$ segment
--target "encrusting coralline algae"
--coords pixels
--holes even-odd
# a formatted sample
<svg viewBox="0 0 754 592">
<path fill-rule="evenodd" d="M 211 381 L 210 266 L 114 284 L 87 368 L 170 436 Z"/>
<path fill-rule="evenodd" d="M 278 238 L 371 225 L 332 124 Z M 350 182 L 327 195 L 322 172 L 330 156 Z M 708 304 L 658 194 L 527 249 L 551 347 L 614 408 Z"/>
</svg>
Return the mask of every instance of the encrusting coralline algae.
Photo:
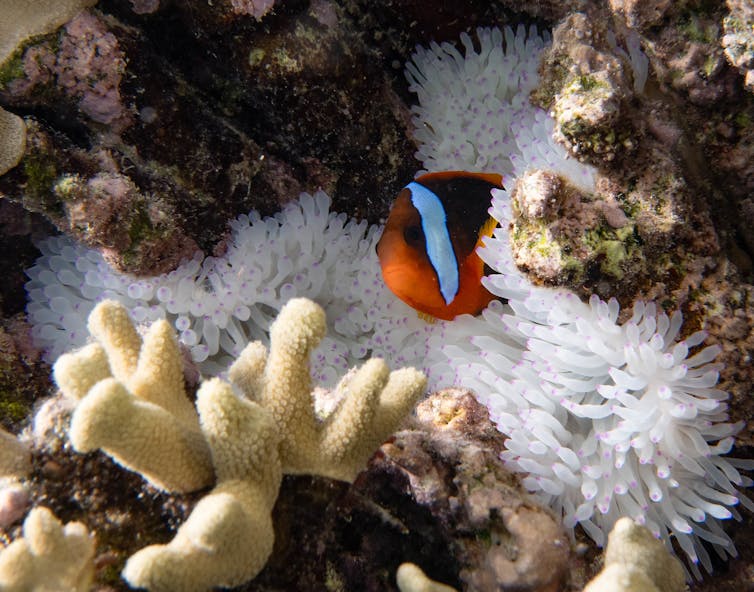
<svg viewBox="0 0 754 592">
<path fill-rule="evenodd" d="M 480 51 L 464 36 L 465 56 L 448 43 L 417 52 L 407 75 L 421 103 L 414 111 L 421 146 L 418 153 L 427 169 L 493 170 L 504 174 L 506 190 L 494 194 L 491 213 L 502 224 L 481 252 L 493 272 L 484 282 L 490 291 L 508 301 L 493 303 L 482 316 L 425 326 L 405 306 L 391 298 L 379 280 L 373 244 L 378 231 L 331 213 L 326 195 L 305 196 L 274 218 L 242 217 L 234 225 L 234 243 L 224 258 L 189 261 L 171 274 L 150 280 L 135 280 L 112 273 L 98 256 L 57 238 L 47 242 L 45 256 L 31 272 L 29 316 L 36 323 L 35 335 L 56 355 L 83 338 L 83 319 L 98 298 L 113 297 L 127 305 L 138 322 L 167 316 L 205 372 L 218 373 L 249 339 L 264 338 L 272 318 L 286 300 L 302 293 L 320 302 L 334 322 L 330 331 L 337 335 L 314 355 L 316 378 L 330 383 L 341 370 L 370 354 L 384 355 L 393 365 L 424 364 L 434 387 L 455 383 L 474 389 L 508 439 L 504 458 L 512 469 L 526 474 L 525 485 L 562 513 L 567 526 L 581 525 L 600 545 L 619 516 L 629 515 L 667 541 L 675 537 L 688 557 L 710 569 L 712 564 L 700 540 L 707 540 L 723 556 L 736 553 L 718 521 L 736 515 L 733 506 L 746 499 L 736 489 L 751 483 L 737 472 L 738 462 L 725 458 L 740 425 L 727 423 L 726 394 L 714 388 L 719 368 L 713 364 L 717 348 L 695 349 L 705 338 L 700 332 L 678 342 L 680 314 L 667 316 L 652 305 L 636 302 L 632 318 L 619 325 L 617 303 L 593 297 L 588 305 L 566 290 L 533 286 L 512 263 L 507 225 L 511 218 L 510 193 L 517 177 L 532 169 L 554 171 L 585 191 L 593 190 L 595 170 L 569 157 L 565 149 L 552 140 L 553 122 L 544 111 L 529 104 L 528 93 L 537 85 L 536 63 L 548 39 L 522 27 L 517 32 L 479 30 Z"/>
</svg>

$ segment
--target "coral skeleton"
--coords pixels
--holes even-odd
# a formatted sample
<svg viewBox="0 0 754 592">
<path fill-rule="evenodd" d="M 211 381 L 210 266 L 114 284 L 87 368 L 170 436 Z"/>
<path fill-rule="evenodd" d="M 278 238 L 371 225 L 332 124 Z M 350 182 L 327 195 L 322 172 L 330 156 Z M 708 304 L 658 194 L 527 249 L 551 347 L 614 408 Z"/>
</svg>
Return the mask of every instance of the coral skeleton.
<svg viewBox="0 0 754 592">
<path fill-rule="evenodd" d="M 72 592 L 89 592 L 93 578 L 95 545 L 94 537 L 89 534 L 85 526 L 78 522 L 71 522 L 63 526 L 50 510 L 44 507 L 36 507 L 30 511 L 23 525 L 23 536 L 14 541 L 0 552 L 0 589 L 7 592 L 44 592 L 54 590 L 64 590 Z"/>
<path fill-rule="evenodd" d="M 30 489 L 26 482 L 20 482 L 13 478 L 0 478 L 0 528 L 7 529 L 14 523 L 25 515 L 31 498 L 31 494 Z"/>
<path fill-rule="evenodd" d="M 433 387 L 457 384 L 474 389 L 507 440 L 503 457 L 511 469 L 524 475 L 524 485 L 563 515 L 566 527 L 581 526 L 600 546 L 619 517 L 628 516 L 645 525 L 670 548 L 670 538 L 675 538 L 698 575 L 698 561 L 709 571 L 713 564 L 701 541 L 709 542 L 720 556 L 735 555 L 735 548 L 718 521 L 738 515 L 733 507 L 739 503 L 754 506 L 737 488 L 752 483 L 736 469 L 747 464 L 725 457 L 742 425 L 728 423 L 726 394 L 715 388 L 719 367 L 712 362 L 720 351 L 717 345 L 700 349 L 706 335 L 699 331 L 678 342 L 682 321 L 679 311 L 669 317 L 651 304 L 636 301 L 631 319 L 618 325 L 618 303 L 593 296 L 587 305 L 568 290 L 536 287 L 515 267 L 510 246 L 511 190 L 524 170 L 517 157 L 531 169 L 554 171 L 587 190 L 594 179 L 590 168 L 563 157 L 566 151 L 551 140 L 552 120 L 527 103 L 528 92 L 536 85 L 535 62 L 545 39 L 519 28 L 518 33 L 478 30 L 481 49 L 476 51 L 468 37 L 462 36 L 465 56 L 449 44 L 418 50 L 407 73 L 421 105 L 414 108 L 417 136 L 423 142 L 418 154 L 428 169 L 474 167 L 504 173 L 506 190 L 493 190 L 491 214 L 500 224 L 479 254 L 493 272 L 482 281 L 489 291 L 504 301 L 493 301 L 478 319 L 466 316 L 438 325 L 428 344 L 428 369 Z M 480 110 L 477 124 L 468 122 L 468 108 L 504 104 L 510 72 L 519 72 L 520 104 Z M 522 141 L 515 122 L 520 122 L 536 136 Z M 493 137 L 513 152 L 507 161 Z M 531 121 L 532 117 L 545 118 L 538 129 Z"/>
<path fill-rule="evenodd" d="M 26 443 L 21 441 L 18 437 L 0 428 L 0 528 L 6 528 L 24 515 L 29 501 L 29 489 L 25 481 L 31 472 L 32 467 L 30 450 Z"/>
<path fill-rule="evenodd" d="M 197 256 L 172 272 L 161 276 L 141 279 L 115 272 L 96 251 L 89 250 L 64 237 L 54 237 L 40 244 L 43 255 L 30 271 L 28 313 L 36 343 L 46 349 L 46 359 L 53 361 L 61 354 L 86 343 L 86 317 L 99 300 L 114 299 L 125 305 L 134 321 L 147 323 L 164 318 L 178 331 L 179 339 L 205 374 L 216 375 L 224 372 L 250 340 L 268 343 L 270 325 L 283 305 L 294 296 L 306 296 L 324 307 L 329 321 L 328 334 L 312 357 L 313 378 L 324 385 L 333 386 L 338 376 L 370 355 L 386 358 L 397 366 L 412 365 L 423 357 L 424 339 L 417 337 L 430 331 L 411 309 L 393 297 L 381 281 L 375 247 L 380 230 L 329 211 L 330 198 L 321 191 L 313 195 L 303 194 L 274 217 L 261 219 L 255 211 L 231 222 L 232 237 L 226 254 L 219 258 Z"/>
<path fill-rule="evenodd" d="M 687 589 L 683 569 L 679 561 L 667 551 L 646 527 L 637 524 L 628 518 L 620 518 L 610 533 L 604 559 L 604 569 L 584 588 L 584 592 L 683 592 Z"/>
<path fill-rule="evenodd" d="M 275 1 L 273 0 L 231 0 L 232 11 L 236 14 L 247 15 L 252 16 L 258 20 L 259 20 L 273 8 Z"/>
<path fill-rule="evenodd" d="M 339 383 L 335 410 L 323 421 L 316 419 L 308 361 L 326 332 L 325 311 L 312 301 L 296 297 L 284 306 L 271 328 L 269 353 L 259 341 L 248 344 L 230 370 L 231 384 L 217 377 L 203 383 L 197 395 L 197 414 L 183 388 L 182 359 L 174 334 L 165 319 L 152 324 L 142 341 L 124 306 L 110 300 L 98 304 L 90 315 L 89 328 L 98 341 L 59 359 L 54 373 L 61 390 L 79 400 L 71 421 L 70 438 L 79 451 L 100 447 L 128 469 L 138 472 L 154 485 L 172 491 L 193 491 L 216 481 L 214 489 L 200 501 L 169 544 L 147 546 L 129 559 L 122 575 L 131 585 L 155 591 L 188 591 L 235 586 L 250 580 L 261 570 L 271 553 L 274 537 L 271 516 L 283 473 L 309 473 L 350 481 L 363 469 L 374 450 L 393 432 L 424 391 L 427 377 L 411 367 L 389 372 L 384 361 L 373 358 Z"/>
</svg>

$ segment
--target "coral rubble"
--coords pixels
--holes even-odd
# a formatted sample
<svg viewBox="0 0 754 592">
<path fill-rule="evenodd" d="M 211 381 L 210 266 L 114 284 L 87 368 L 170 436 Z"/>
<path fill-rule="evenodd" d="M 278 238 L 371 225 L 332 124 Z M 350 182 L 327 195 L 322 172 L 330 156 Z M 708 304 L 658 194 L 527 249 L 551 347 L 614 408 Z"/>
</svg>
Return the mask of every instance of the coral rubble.
<svg viewBox="0 0 754 592">
<path fill-rule="evenodd" d="M 723 20 L 723 29 L 722 45 L 728 60 L 744 74 L 744 84 L 750 91 L 754 91 L 754 35 L 752 31 L 754 24 L 754 10 L 751 5 L 743 0 L 726 0 L 730 12 Z"/>
<path fill-rule="evenodd" d="M 31 467 L 30 458 L 30 452 L 28 446 L 19 441 L 15 435 L 11 434 L 0 428 L 0 477 L 18 479 L 26 477 L 30 471 Z"/>
<path fill-rule="evenodd" d="M 583 592 L 684 592 L 687 588 L 681 564 L 652 535 L 648 529 L 635 523 L 628 518 L 621 518 L 610 532 L 608 545 L 604 555 L 604 569 L 586 585 Z M 430 579 L 426 575 L 416 564 L 404 563 L 397 569 L 396 580 L 400 592 L 453 592 L 455 589 Z"/>
</svg>

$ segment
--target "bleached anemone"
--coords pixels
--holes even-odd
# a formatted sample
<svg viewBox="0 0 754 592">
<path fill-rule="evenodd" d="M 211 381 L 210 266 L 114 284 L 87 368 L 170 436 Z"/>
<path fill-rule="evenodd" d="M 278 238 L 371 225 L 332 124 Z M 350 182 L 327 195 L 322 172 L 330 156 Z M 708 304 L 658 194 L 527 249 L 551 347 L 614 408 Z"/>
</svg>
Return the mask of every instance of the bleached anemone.
<svg viewBox="0 0 754 592">
<path fill-rule="evenodd" d="M 600 546 L 617 519 L 625 515 L 645 524 L 668 544 L 675 538 L 698 574 L 697 561 L 711 570 L 711 561 L 701 541 L 708 541 L 723 557 L 736 551 L 718 521 L 736 515 L 733 505 L 750 502 L 736 490 L 752 482 L 738 473 L 739 462 L 725 458 L 741 425 L 727 423 L 727 394 L 715 389 L 719 367 L 712 363 L 719 350 L 714 346 L 696 351 L 705 338 L 700 332 L 677 342 L 682 315 L 658 312 L 653 304 L 635 303 L 632 317 L 620 326 L 617 301 L 606 303 L 594 295 L 587 305 L 567 290 L 536 287 L 514 266 L 509 241 L 510 193 L 494 190 L 490 213 L 501 224 L 479 253 L 494 273 L 483 280 L 487 288 L 506 302 L 495 301 L 477 318 L 466 316 L 438 325 L 429 343 L 428 371 L 435 387 L 455 384 L 473 389 L 507 440 L 503 458 L 511 469 L 524 475 L 523 484 L 562 514 L 570 529 L 579 523 Z M 554 120 L 527 100 L 536 83 L 538 58 L 549 37 L 519 26 L 518 31 L 478 29 L 479 50 L 462 34 L 463 54 L 451 44 L 432 45 L 429 50 L 419 48 L 407 68 L 407 77 L 421 104 L 413 108 L 416 136 L 422 143 L 417 154 L 428 170 L 453 169 L 501 172 L 509 189 L 527 169 L 554 170 L 587 192 L 593 190 L 595 170 L 568 157 L 567 151 L 552 139 Z M 646 59 L 630 38 L 628 48 L 638 83 L 642 83 Z"/>
<path fill-rule="evenodd" d="M 255 212 L 231 221 L 231 236 L 225 256 L 192 259 L 169 274 L 140 280 L 114 271 L 99 254 L 63 237 L 50 238 L 40 245 L 43 255 L 29 271 L 27 310 L 36 342 L 46 350 L 46 358 L 51 362 L 63 352 L 82 345 L 87 336 L 86 317 L 97 302 L 110 297 L 123 303 L 137 322 L 150 322 L 158 318 L 168 318 L 204 373 L 215 375 L 221 373 L 250 340 L 268 341 L 268 328 L 285 302 L 296 296 L 305 296 L 318 302 L 326 310 L 329 326 L 327 336 L 312 358 L 314 379 L 329 386 L 347 369 L 369 356 L 383 356 L 397 366 L 415 363 L 423 358 L 424 339 L 415 335 L 429 331 L 412 310 L 391 296 L 381 280 L 375 249 L 379 229 L 329 211 L 330 198 L 320 191 L 314 195 L 304 194 L 273 217 L 263 219 Z"/>
<path fill-rule="evenodd" d="M 720 367 L 712 362 L 719 352 L 718 345 L 696 351 L 706 337 L 702 331 L 677 341 L 682 322 L 679 311 L 669 317 L 651 304 L 636 302 L 631 319 L 620 325 L 617 321 L 619 308 L 616 300 L 606 303 L 593 295 L 588 304 L 567 290 L 533 286 L 511 263 L 507 229 L 510 216 L 508 191 L 495 191 L 492 211 L 502 225 L 479 253 L 495 273 L 485 278 L 485 287 L 508 302 L 494 302 L 479 318 L 463 317 L 442 325 L 430 340 L 429 372 L 436 384 L 457 384 L 473 389 L 506 439 L 502 457 L 511 470 L 524 474 L 523 484 L 562 515 L 567 528 L 579 524 L 600 546 L 617 519 L 626 515 L 649 528 L 668 543 L 675 538 L 698 574 L 697 561 L 711 571 L 711 561 L 701 541 L 708 541 L 722 557 L 736 554 L 732 543 L 718 521 L 737 515 L 733 507 L 741 501 L 753 510 L 754 505 L 736 489 L 752 482 L 738 472 L 741 462 L 725 457 L 742 425 L 727 423 L 727 394 L 715 388 Z"/>
<path fill-rule="evenodd" d="M 554 122 L 544 110 L 531 104 L 528 96 L 538 83 L 537 70 L 540 54 L 550 39 L 549 32 L 538 33 L 536 27 L 519 26 L 515 32 L 509 26 L 502 29 L 477 28 L 478 52 L 468 34 L 461 34 L 463 54 L 451 43 L 431 44 L 429 49 L 418 47 L 407 66 L 406 73 L 410 90 L 417 94 L 419 105 L 412 107 L 415 137 L 421 143 L 416 155 L 428 171 L 457 170 L 503 173 L 505 186 L 512 185 L 511 179 L 530 169 L 551 170 L 570 178 L 573 184 L 586 191 L 594 190 L 595 169 L 570 158 L 565 148 L 553 140 Z"/>
</svg>

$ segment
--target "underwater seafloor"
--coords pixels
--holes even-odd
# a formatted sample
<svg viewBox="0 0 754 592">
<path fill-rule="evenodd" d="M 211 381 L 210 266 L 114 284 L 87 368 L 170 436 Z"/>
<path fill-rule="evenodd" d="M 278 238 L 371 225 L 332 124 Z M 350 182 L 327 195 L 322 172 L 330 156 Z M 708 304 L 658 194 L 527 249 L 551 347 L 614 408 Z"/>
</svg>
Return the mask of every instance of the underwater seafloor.
<svg viewBox="0 0 754 592">
<path fill-rule="evenodd" d="M 515 262 L 535 285 L 566 287 L 586 302 L 591 294 L 620 302 L 624 323 L 635 300 L 654 300 L 663 310 L 684 312 L 683 338 L 703 328 L 707 344 L 720 346 L 718 388 L 731 395 L 716 421 L 741 422 L 730 457 L 754 460 L 754 9 L 745 1 L 525 1 L 307 0 L 265 1 L 85 0 L 61 2 L 0 0 L 0 424 L 32 447 L 31 467 L 22 494 L 0 496 L 0 536 L 5 544 L 18 537 L 29 507 L 47 506 L 64 522 L 80 521 L 97 535 L 92 590 L 129 590 L 119 575 L 127 558 L 146 545 L 168 542 L 206 490 L 180 495 L 160 491 L 101 452 L 78 454 L 66 439 L 71 407 L 57 399 L 50 366 L 26 316 L 28 270 L 36 263 L 42 239 L 62 233 L 102 255 L 115 270 L 143 278 L 169 272 L 200 249 L 206 256 L 223 256 L 231 239 L 228 221 L 254 210 L 268 217 L 306 192 L 325 191 L 332 201 L 331 210 L 373 224 L 384 220 L 397 193 L 418 171 L 431 168 L 416 150 L 439 136 L 416 130 L 411 109 L 417 102 L 403 71 L 417 44 L 449 42 L 461 48 L 458 37 L 479 27 L 532 27 L 553 33 L 541 56 L 538 81 L 527 98 L 553 118 L 552 140 L 597 172 L 591 189 L 522 183 L 510 242 Z M 262 572 L 237 590 L 396 590 L 395 571 L 402 562 L 415 562 L 434 579 L 462 590 L 580 590 L 601 568 L 601 551 L 579 525 L 559 554 L 541 542 L 564 536 L 556 516 L 536 503 L 499 458 L 505 442 L 481 404 L 463 390 L 434 393 L 378 452 L 352 484 L 320 477 L 285 475 L 273 512 L 275 546 Z M 739 557 L 719 560 L 709 544 L 713 572 L 689 583 L 691 591 L 754 591 L 753 513 L 738 507 L 741 520 L 720 520 Z M 199 371 L 186 353 L 186 383 L 196 388 Z M 10 113 L 23 118 L 25 134 Z"/>
</svg>

